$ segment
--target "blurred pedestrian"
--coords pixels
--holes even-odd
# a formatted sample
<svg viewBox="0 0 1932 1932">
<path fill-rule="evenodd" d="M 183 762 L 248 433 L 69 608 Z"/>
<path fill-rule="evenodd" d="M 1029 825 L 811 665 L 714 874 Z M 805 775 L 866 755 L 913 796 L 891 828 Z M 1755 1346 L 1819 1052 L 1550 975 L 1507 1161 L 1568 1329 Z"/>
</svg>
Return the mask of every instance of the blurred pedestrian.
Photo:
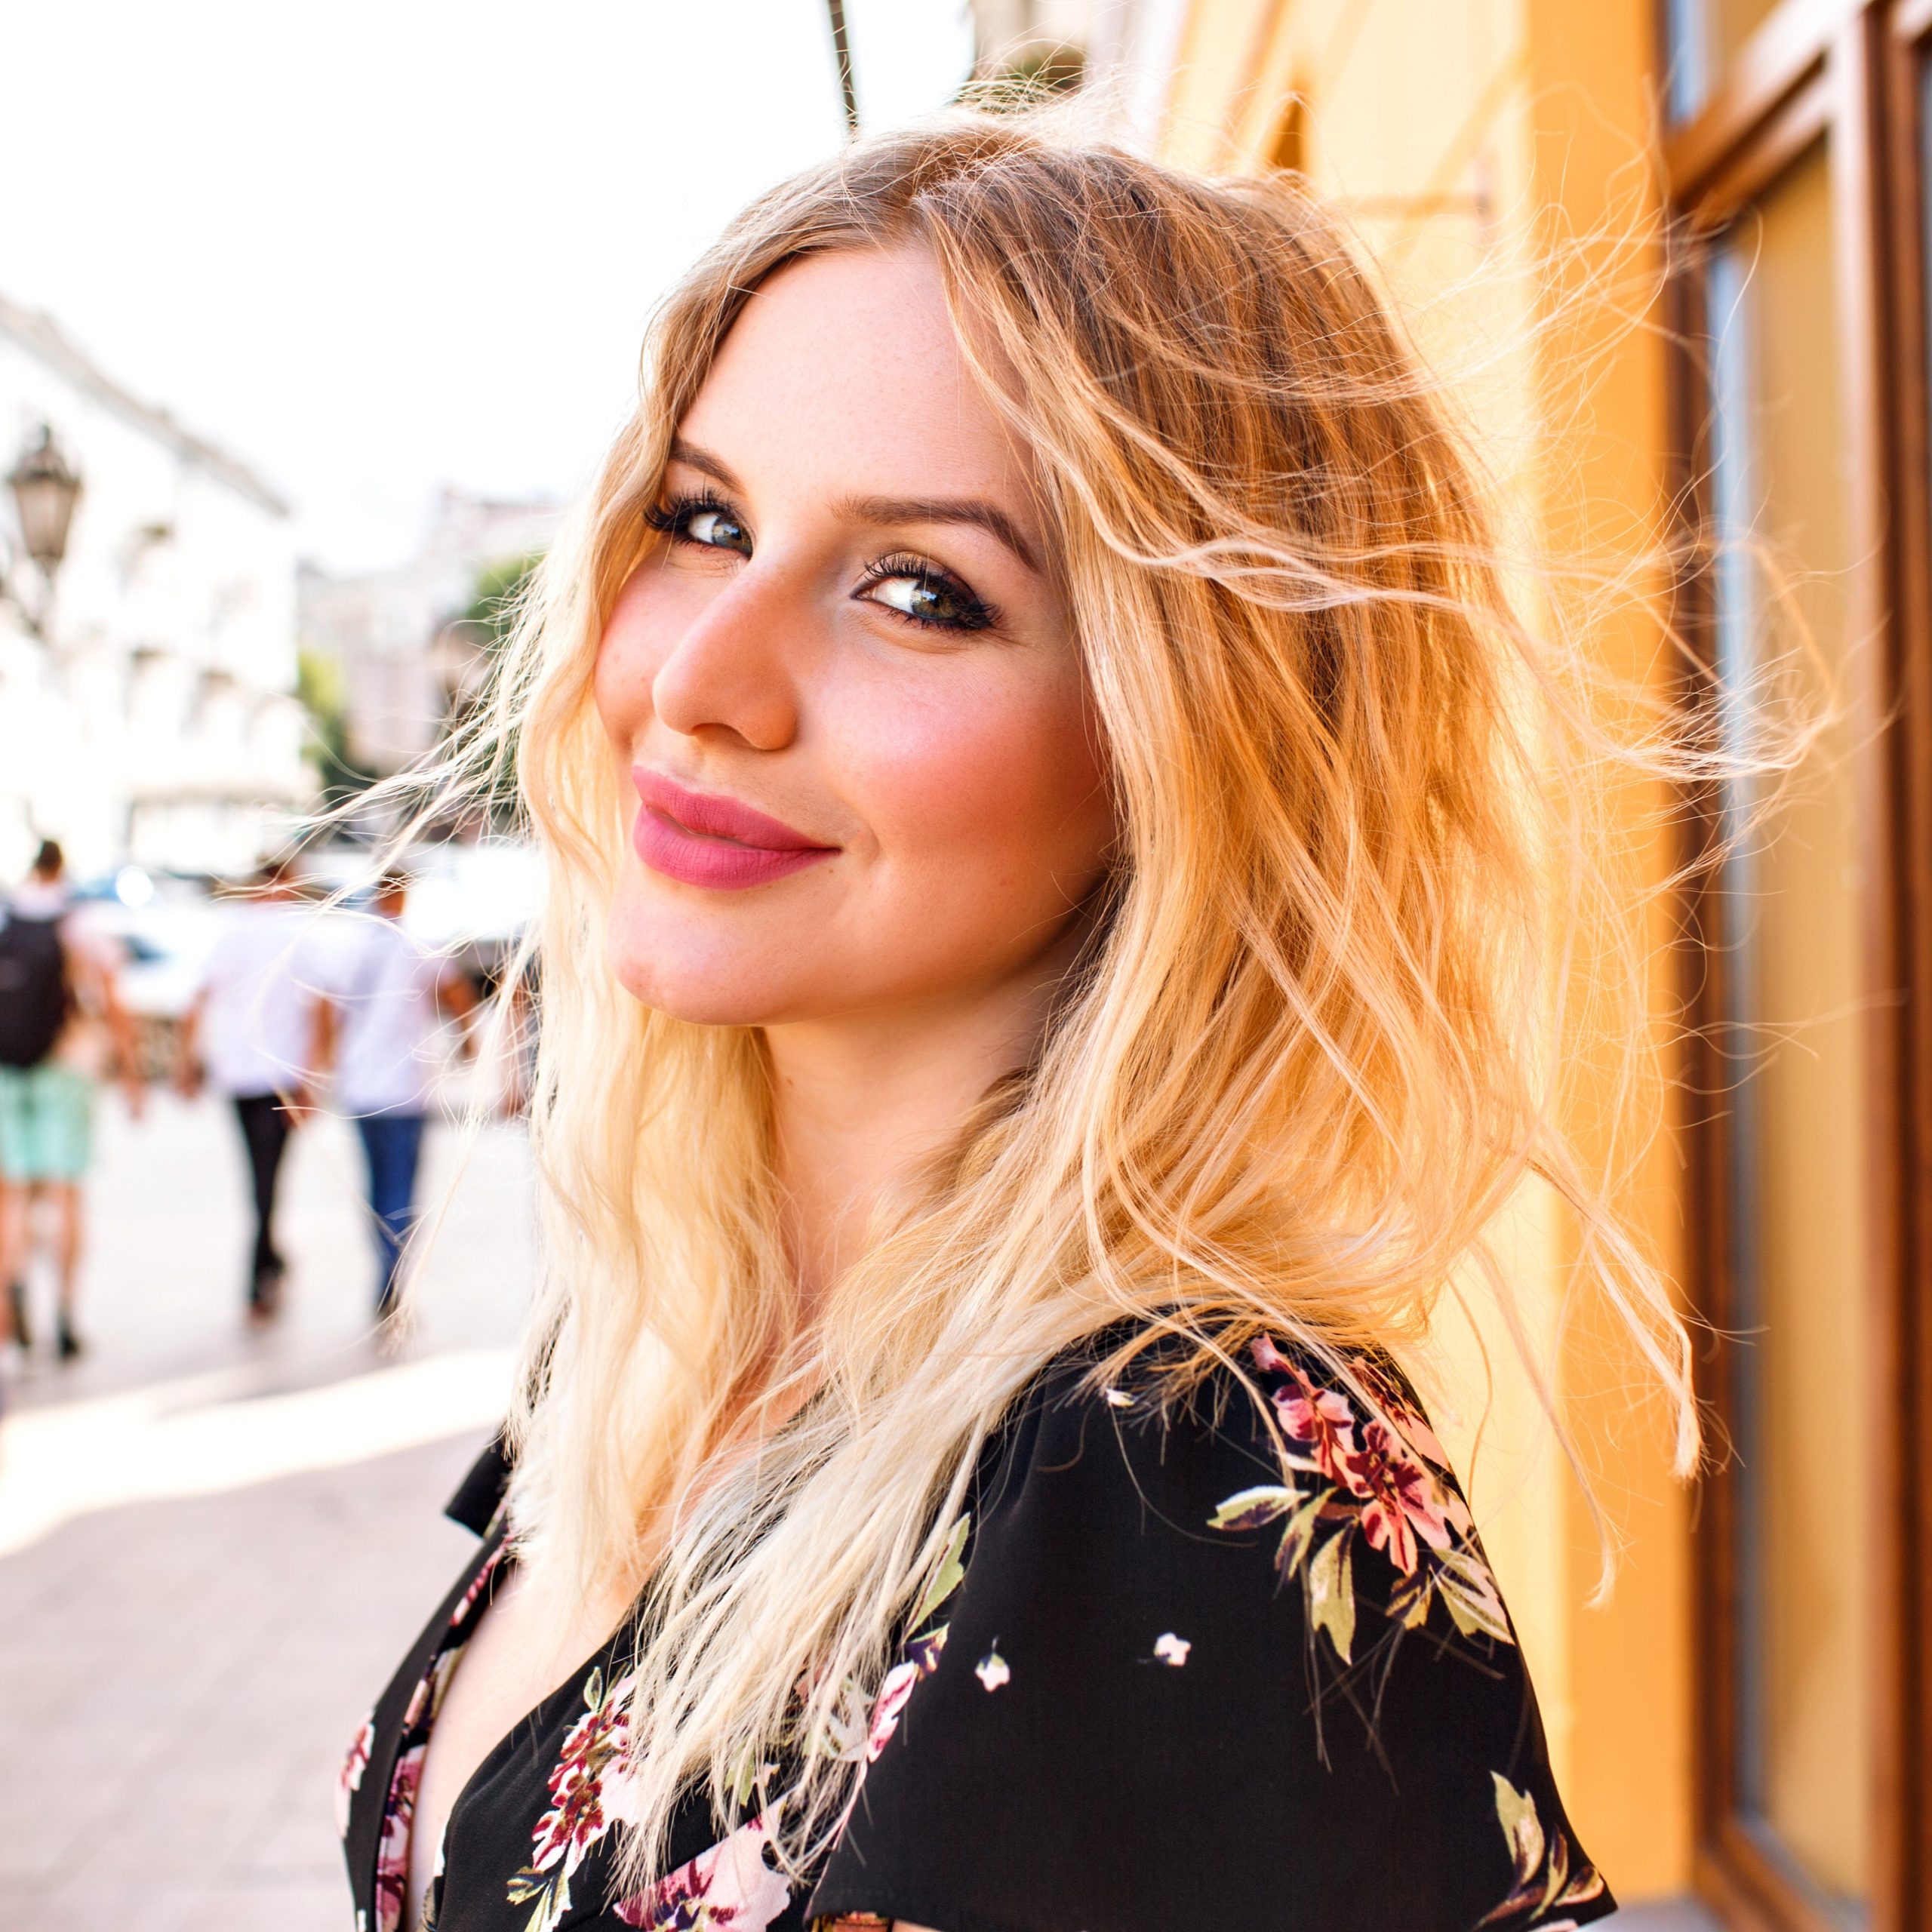
<svg viewBox="0 0 1932 1932">
<path fill-rule="evenodd" d="M 144 1103 L 131 1026 L 117 994 L 115 948 L 73 910 L 61 847 L 48 839 L 38 848 L 29 880 L 12 894 L 0 927 L 0 1281 L 5 1281 L 13 1340 L 24 1350 L 32 1346 L 26 1285 L 35 1205 L 44 1200 L 53 1210 L 57 1291 L 56 1338 L 60 1358 L 71 1361 L 83 1351 L 75 1321 L 78 1273 L 82 1243 L 83 1183 L 91 1161 L 95 1088 L 112 1066 L 122 1078 L 131 1113 L 139 1117 Z"/>
<path fill-rule="evenodd" d="M 414 1222 L 416 1180 L 426 1121 L 432 1097 L 435 1042 L 445 1018 L 453 1017 L 466 1030 L 478 1002 L 469 980 L 453 964 L 413 937 L 402 926 L 410 885 L 407 875 L 392 872 L 379 880 L 367 918 L 359 920 L 329 955 L 315 1005 L 315 1040 L 312 1063 L 318 1070 L 332 1069 L 334 1104 L 356 1123 L 364 1151 L 377 1253 L 377 1313 L 386 1317 L 395 1305 L 402 1254 Z"/>
<path fill-rule="evenodd" d="M 265 1321 L 277 1312 L 287 1270 L 272 1231 L 278 1180 L 289 1137 L 312 1103 L 310 1070 L 317 964 L 316 926 L 292 859 L 283 857 L 263 866 L 248 895 L 233 906 L 206 964 L 198 991 L 182 1023 L 177 1051 L 176 1084 L 190 1097 L 205 1082 L 228 1100 L 237 1121 L 250 1172 L 256 1223 L 246 1303 L 251 1318 Z"/>
</svg>

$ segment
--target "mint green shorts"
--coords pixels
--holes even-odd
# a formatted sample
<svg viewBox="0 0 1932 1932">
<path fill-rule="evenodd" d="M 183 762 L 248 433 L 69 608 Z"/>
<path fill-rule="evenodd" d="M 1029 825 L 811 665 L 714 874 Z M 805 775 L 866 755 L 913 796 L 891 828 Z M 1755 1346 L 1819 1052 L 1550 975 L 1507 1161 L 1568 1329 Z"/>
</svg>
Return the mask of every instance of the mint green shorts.
<svg viewBox="0 0 1932 1932">
<path fill-rule="evenodd" d="M 78 1181 L 86 1174 L 91 1157 L 94 1081 L 72 1068 L 48 1061 L 26 1070 L 0 1066 L 0 1177 L 17 1183 Z"/>
</svg>

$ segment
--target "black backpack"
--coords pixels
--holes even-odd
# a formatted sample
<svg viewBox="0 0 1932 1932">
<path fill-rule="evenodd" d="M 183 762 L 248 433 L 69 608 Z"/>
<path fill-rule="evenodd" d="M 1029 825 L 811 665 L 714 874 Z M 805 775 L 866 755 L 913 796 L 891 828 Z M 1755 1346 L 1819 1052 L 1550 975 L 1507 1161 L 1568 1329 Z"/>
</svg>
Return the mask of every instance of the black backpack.
<svg viewBox="0 0 1932 1932">
<path fill-rule="evenodd" d="M 69 1015 L 69 999 L 66 959 L 57 920 L 26 918 L 16 913 L 7 915 L 0 927 L 0 1066 L 25 1069 L 38 1065 L 50 1054 Z"/>
</svg>

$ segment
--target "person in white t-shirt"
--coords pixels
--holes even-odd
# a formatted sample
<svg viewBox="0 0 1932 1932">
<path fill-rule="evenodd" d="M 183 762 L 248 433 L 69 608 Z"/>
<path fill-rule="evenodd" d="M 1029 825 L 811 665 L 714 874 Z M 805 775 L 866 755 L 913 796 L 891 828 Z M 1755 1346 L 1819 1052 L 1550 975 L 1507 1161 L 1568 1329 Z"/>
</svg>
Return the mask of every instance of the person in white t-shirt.
<svg viewBox="0 0 1932 1932">
<path fill-rule="evenodd" d="M 318 948 L 315 910 L 306 902 L 293 861 L 282 858 L 263 866 L 248 897 L 234 906 L 207 961 L 195 998 L 183 1021 L 177 1052 L 177 1082 L 184 1094 L 193 1094 L 205 1081 L 229 1100 L 235 1115 L 248 1163 L 256 1218 L 247 1306 L 252 1318 L 266 1321 L 277 1312 L 287 1268 L 274 1238 L 273 1221 L 279 1173 L 290 1136 L 312 1103 L 310 1065 Z"/>
<path fill-rule="evenodd" d="M 426 1119 L 432 1102 L 438 1038 L 447 1016 L 466 1027 L 478 1003 L 469 980 L 448 960 L 423 946 L 402 928 L 409 881 L 392 872 L 380 881 L 370 910 L 330 952 L 316 1007 L 316 1066 L 334 1069 L 334 1103 L 356 1122 L 364 1149 L 377 1252 L 377 1313 L 385 1317 L 394 1306 L 402 1254 L 414 1221 L 416 1177 Z"/>
</svg>

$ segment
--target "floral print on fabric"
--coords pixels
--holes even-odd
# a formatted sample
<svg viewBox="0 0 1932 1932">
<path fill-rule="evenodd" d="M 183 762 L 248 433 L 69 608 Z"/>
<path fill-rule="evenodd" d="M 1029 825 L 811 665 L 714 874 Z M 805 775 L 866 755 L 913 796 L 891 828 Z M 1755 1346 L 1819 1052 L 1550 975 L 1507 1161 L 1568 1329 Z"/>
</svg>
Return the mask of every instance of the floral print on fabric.
<svg viewBox="0 0 1932 1932">
<path fill-rule="evenodd" d="M 622 1758 L 629 1739 L 628 1700 L 635 1679 L 629 1675 L 607 1682 L 602 1668 L 590 1671 L 582 1691 L 585 1712 L 570 1729 L 547 1783 L 550 1803 L 536 1824 L 531 1860 L 509 1880 L 506 1895 L 511 1904 L 535 1906 L 527 1922 L 527 1932 L 551 1932 L 571 1906 L 571 1880 L 594 1847 L 623 1816 Z"/>
<path fill-rule="evenodd" d="M 469 1617 L 495 1572 L 503 1552 L 500 1546 L 479 1569 L 454 1611 L 426 1669 L 412 1692 L 401 1721 L 398 1749 L 383 1809 L 375 1872 L 374 1932 L 394 1932 L 402 1922 L 409 1880 L 412 1832 L 417 1789 L 431 1730 L 471 1627 Z M 367 1722 L 351 1747 L 340 1784 L 346 1798 L 352 1804 L 373 1749 L 373 1724 Z M 425 1919 L 433 1916 L 426 1903 Z"/>
<path fill-rule="evenodd" d="M 548 1805 L 536 1823 L 530 1860 L 509 1880 L 504 1896 L 512 1906 L 531 1908 L 521 1932 L 553 1932 L 574 1909 L 573 1881 L 614 1826 L 629 1822 L 624 1759 L 629 1742 L 628 1706 L 635 1675 L 616 1676 L 598 1664 L 583 1678 L 580 1712 L 567 1733 L 547 1780 Z M 656 1932 L 764 1932 L 792 1903 L 790 1888 L 767 1857 L 772 1832 L 763 1815 L 738 1828 L 651 1886 L 617 1900 L 611 1908 L 621 1923 Z M 961 1580 L 971 1518 L 962 1516 L 948 1534 L 931 1580 L 913 1615 L 914 1635 L 869 1702 L 851 1686 L 846 1702 L 854 1713 L 828 1743 L 836 1755 L 859 1764 L 853 1792 L 893 1736 L 912 1690 L 939 1666 L 948 1629 L 932 1620 Z"/>
<path fill-rule="evenodd" d="M 918 1633 L 906 1641 L 900 1661 L 888 1673 L 874 1703 L 863 1755 L 866 1766 L 876 1762 L 895 1732 L 913 1690 L 939 1667 L 950 1626 L 931 1621 L 959 1586 L 964 1575 L 963 1558 L 972 1527 L 971 1515 L 962 1515 L 950 1528 L 934 1574 L 914 1612 L 909 1626 Z M 865 1774 L 862 1768 L 854 1788 L 854 1798 Z M 996 1660 L 1001 1673 L 1007 1672 L 1004 1663 Z M 984 1682 L 985 1663 L 979 1666 Z"/>
<path fill-rule="evenodd" d="M 669 1821 L 667 1857 L 648 1883 L 622 1875 L 623 1833 L 635 1817 L 629 1714 L 637 1623 L 628 1622 L 497 1746 L 459 1798 L 421 1915 L 438 1932 L 881 1932 L 894 1909 L 932 1924 L 1112 1925 L 1132 1932 L 1200 1923 L 1272 1924 L 1279 1913 L 1278 1869 L 1220 1857 L 1221 1820 L 1260 1820 L 1286 1859 L 1340 1846 L 1351 1884 L 1314 1903 L 1337 1932 L 1574 1932 L 1615 1909 L 1607 1887 L 1571 1834 L 1509 1622 L 1451 1466 L 1406 1381 L 1380 1357 L 1337 1358 L 1271 1338 L 1246 1343 L 1263 1401 L 1246 1403 L 1234 1385 L 1170 1404 L 1156 1378 L 1096 1386 L 1112 1331 L 1044 1371 L 972 1472 L 963 1512 L 929 1545 L 938 1552 L 890 1669 L 798 1706 L 832 1710 L 824 1735 L 795 1734 L 741 1765 L 719 1810 L 695 1786 Z M 341 1777 L 361 1932 L 398 1932 L 410 1881 L 410 1833 L 429 1733 L 499 1551 L 485 1549 L 453 1615 L 435 1619 L 352 1748 Z M 840 1783 L 833 1826 L 803 1872 L 777 1856 L 802 1753 L 831 1758 Z M 1288 1811 L 1229 1739 L 1262 1737 L 1295 1766 Z M 1371 1748 L 1324 1728 L 1335 1710 L 1359 1716 Z M 1069 1796 L 1099 1764 L 1106 1802 Z M 1109 1829 L 1109 1818 L 1161 1819 L 1160 1828 Z"/>
<path fill-rule="evenodd" d="M 766 1860 L 770 1835 L 761 1817 L 739 1828 L 693 1860 L 643 1892 L 620 1901 L 614 1909 L 623 1924 L 650 1932 L 764 1932 L 789 1908 L 790 1887 Z"/>
<path fill-rule="evenodd" d="M 1350 1361 L 1349 1373 L 1381 1413 L 1344 1388 L 1317 1380 L 1315 1372 L 1263 1336 L 1251 1351 L 1256 1367 L 1268 1381 L 1283 1460 L 1291 1473 L 1312 1481 L 1257 1485 L 1223 1498 L 1208 1521 L 1219 1531 L 1247 1531 L 1278 1521 L 1284 1524 L 1275 1561 L 1279 1575 L 1303 1585 L 1311 1635 L 1323 1635 L 1342 1663 L 1352 1663 L 1358 1615 L 1355 1550 L 1359 1544 L 1381 1558 L 1386 1591 L 1375 1600 L 1392 1624 L 1411 1629 L 1424 1626 L 1438 1601 L 1456 1632 L 1513 1647 L 1515 1639 L 1493 1575 L 1474 1537 L 1473 1524 L 1436 1435 L 1398 1382 L 1367 1358 Z"/>
<path fill-rule="evenodd" d="M 410 1850 L 417 1789 L 426 1746 L 420 1743 L 406 1749 L 398 1759 L 392 1778 L 379 1850 L 376 1878 L 376 1932 L 394 1932 L 402 1921 L 409 1879 Z"/>
<path fill-rule="evenodd" d="M 841 1712 L 833 1718 L 832 1734 L 817 1747 L 838 1759 L 860 1763 L 859 1783 L 863 1781 L 863 1767 L 876 1762 L 895 1732 L 913 1690 L 938 1668 L 946 1643 L 949 1626 L 933 1621 L 938 1611 L 957 1589 L 964 1575 L 964 1558 L 971 1529 L 971 1515 L 962 1515 L 949 1529 L 932 1574 L 906 1626 L 916 1633 L 906 1639 L 877 1691 L 869 1697 L 861 1687 L 848 1680 L 842 1687 Z"/>
<path fill-rule="evenodd" d="M 1515 1883 L 1506 1898 L 1480 1921 L 1478 1927 L 1534 1926 L 1538 1932 L 1580 1932 L 1580 1921 L 1573 1917 L 1550 1918 L 1544 1915 L 1601 1899 L 1607 1889 L 1601 1875 L 1574 1850 L 1567 1835 L 1559 1827 L 1545 1829 L 1532 1794 L 1516 1789 L 1501 1774 L 1493 1774 L 1497 1816 L 1515 1864 Z"/>
<path fill-rule="evenodd" d="M 866 1763 L 875 1763 L 895 1731 L 906 1705 L 919 1681 L 936 1669 L 945 1644 L 946 1631 L 943 1626 L 909 1644 L 906 1656 L 888 1672 L 874 1706 L 863 1749 Z"/>
<path fill-rule="evenodd" d="M 369 1764 L 374 1737 L 375 1721 L 373 1710 L 363 1724 L 351 1745 L 338 1779 L 336 1795 L 336 1820 L 339 1837 L 347 1837 L 351 1807 Z"/>
</svg>

